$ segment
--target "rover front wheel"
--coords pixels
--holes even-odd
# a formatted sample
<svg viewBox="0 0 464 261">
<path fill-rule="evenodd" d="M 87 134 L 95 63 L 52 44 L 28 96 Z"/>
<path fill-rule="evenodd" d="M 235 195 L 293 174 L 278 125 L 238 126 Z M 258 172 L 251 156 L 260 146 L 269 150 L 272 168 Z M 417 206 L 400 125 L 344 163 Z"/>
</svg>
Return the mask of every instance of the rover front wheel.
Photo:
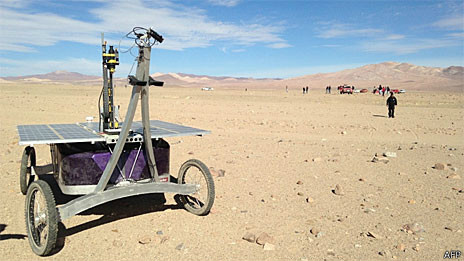
<svg viewBox="0 0 464 261">
<path fill-rule="evenodd" d="M 206 165 L 200 161 L 195 159 L 192 159 L 185 162 L 181 167 L 179 171 L 178 180 L 178 184 L 194 184 L 198 186 L 198 190 L 194 193 L 189 195 L 181 195 L 180 199 L 186 210 L 196 215 L 202 216 L 208 214 L 213 205 L 215 196 L 215 191 L 214 182 L 210 171 Z"/>
<path fill-rule="evenodd" d="M 47 256 L 55 247 L 58 234 L 58 215 L 55 201 L 53 193 L 48 183 L 42 180 L 38 180 L 32 183 L 31 183 L 28 189 L 26 197 L 25 209 L 26 227 L 29 243 L 33 252 L 40 256 Z"/>
</svg>

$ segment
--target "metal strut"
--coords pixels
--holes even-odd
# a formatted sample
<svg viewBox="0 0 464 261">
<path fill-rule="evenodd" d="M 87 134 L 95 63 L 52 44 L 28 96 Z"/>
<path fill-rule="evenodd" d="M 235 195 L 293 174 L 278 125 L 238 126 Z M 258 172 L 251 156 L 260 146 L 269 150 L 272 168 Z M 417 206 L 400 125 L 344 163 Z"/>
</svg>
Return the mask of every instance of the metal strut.
<svg viewBox="0 0 464 261">
<path fill-rule="evenodd" d="M 151 50 L 151 46 L 144 45 L 139 47 L 138 66 L 137 64 L 136 78 L 138 81 L 145 82 L 144 86 L 137 85 L 133 85 L 132 95 L 123 126 L 117 142 L 109 161 L 94 191 L 96 193 L 103 191 L 106 187 L 114 170 L 122 152 L 132 124 L 140 95 L 141 95 L 141 109 L 145 150 L 147 154 L 147 163 L 150 174 L 152 178 L 156 182 L 160 182 L 155 163 L 155 157 L 152 143 L 150 130 L 149 109 L 149 70 Z"/>
</svg>

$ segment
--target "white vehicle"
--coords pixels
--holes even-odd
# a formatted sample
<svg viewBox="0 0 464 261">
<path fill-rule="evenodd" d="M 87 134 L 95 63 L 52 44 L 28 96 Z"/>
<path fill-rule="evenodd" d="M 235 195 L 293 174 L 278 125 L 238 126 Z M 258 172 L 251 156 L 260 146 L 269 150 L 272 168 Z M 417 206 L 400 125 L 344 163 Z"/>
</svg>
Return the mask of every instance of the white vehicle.
<svg viewBox="0 0 464 261">
<path fill-rule="evenodd" d="M 399 89 L 399 93 L 405 93 L 407 91 L 405 89 L 401 89 L 400 91 Z"/>
<path fill-rule="evenodd" d="M 204 87 L 200 90 L 207 91 L 212 91 L 215 89 L 211 87 Z"/>
</svg>

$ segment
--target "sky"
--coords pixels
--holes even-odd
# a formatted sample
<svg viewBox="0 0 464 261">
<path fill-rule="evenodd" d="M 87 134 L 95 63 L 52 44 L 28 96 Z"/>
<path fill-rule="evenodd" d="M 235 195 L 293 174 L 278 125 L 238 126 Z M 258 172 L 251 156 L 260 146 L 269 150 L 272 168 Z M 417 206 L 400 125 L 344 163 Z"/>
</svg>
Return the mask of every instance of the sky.
<svg viewBox="0 0 464 261">
<path fill-rule="evenodd" d="M 101 75 L 101 31 L 108 43 L 126 52 L 134 42 L 123 37 L 135 26 L 151 27 L 164 37 L 165 41 L 153 48 L 150 72 L 175 72 L 202 75 L 265 78 L 285 78 L 317 73 L 332 72 L 386 61 L 403 62 L 432 67 L 464 66 L 464 1 L 416 0 L 405 1 L 355 0 L 338 1 L 334 0 L 253 0 L 130 0 L 125 1 L 83 0 L 0 0 L 0 77 L 41 74 L 59 70 L 63 70 L 91 75 Z M 121 66 L 117 67 L 116 77 L 127 77 L 135 60 L 129 51 L 120 55 Z M 137 53 L 134 47 L 132 53 Z"/>
</svg>

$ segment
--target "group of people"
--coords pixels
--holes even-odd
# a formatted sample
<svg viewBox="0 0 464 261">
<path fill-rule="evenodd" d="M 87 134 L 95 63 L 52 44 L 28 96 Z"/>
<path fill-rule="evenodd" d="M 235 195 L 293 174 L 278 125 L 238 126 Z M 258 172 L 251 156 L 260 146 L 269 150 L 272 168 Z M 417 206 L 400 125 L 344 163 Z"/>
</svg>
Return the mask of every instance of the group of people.
<svg viewBox="0 0 464 261">
<path fill-rule="evenodd" d="M 389 94 L 390 90 L 389 86 L 384 87 L 383 88 L 380 84 L 378 88 L 374 87 L 374 94 L 377 89 L 379 93 L 379 95 L 385 96 L 386 94 L 388 97 L 388 92 Z"/>
<path fill-rule="evenodd" d="M 326 92 L 324 93 L 328 94 L 331 94 L 331 86 L 329 85 L 330 86 L 326 86 Z"/>
</svg>

